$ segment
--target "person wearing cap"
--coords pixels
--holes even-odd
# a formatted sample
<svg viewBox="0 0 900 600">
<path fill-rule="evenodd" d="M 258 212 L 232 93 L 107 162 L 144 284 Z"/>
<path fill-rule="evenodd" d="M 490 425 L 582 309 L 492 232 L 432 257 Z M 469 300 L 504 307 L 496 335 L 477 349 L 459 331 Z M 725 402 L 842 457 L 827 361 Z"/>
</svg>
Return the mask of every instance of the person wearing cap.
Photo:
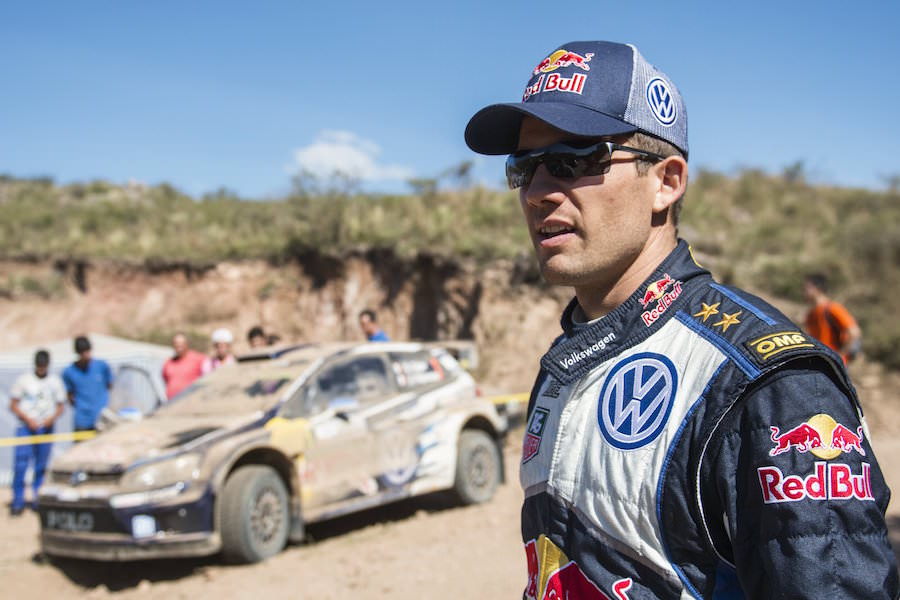
<svg viewBox="0 0 900 600">
<path fill-rule="evenodd" d="M 174 355 L 165 362 L 162 369 L 162 377 L 165 383 L 167 399 L 170 400 L 203 374 L 203 367 L 206 357 L 201 353 L 190 348 L 187 337 L 183 332 L 177 332 L 172 339 Z"/>
<path fill-rule="evenodd" d="M 45 350 L 38 350 L 35 355 L 33 371 L 24 372 L 15 381 L 10 391 L 10 411 L 20 420 L 16 429 L 16 437 L 24 437 L 48 434 L 53 432 L 54 424 L 63 411 L 66 400 L 65 388 L 57 375 L 49 373 L 50 354 Z M 50 443 L 16 445 L 14 453 L 13 498 L 9 513 L 13 516 L 21 514 L 25 507 L 25 476 L 30 462 L 33 466 L 32 493 L 32 506 L 36 506 L 37 491 L 43 480 L 51 448 Z"/>
<path fill-rule="evenodd" d="M 76 361 L 67 367 L 63 372 L 62 378 L 66 387 L 69 401 L 74 407 L 74 431 L 92 430 L 101 411 L 108 404 L 110 391 L 114 382 L 113 374 L 108 364 L 104 360 L 92 358 L 90 340 L 84 336 L 77 336 L 74 341 L 74 350 L 78 357 Z"/>
<path fill-rule="evenodd" d="M 211 337 L 211 341 L 213 345 L 213 354 L 205 359 L 202 365 L 202 374 L 206 375 L 223 366 L 233 364 L 236 360 L 232 352 L 233 335 L 229 329 L 225 328 L 219 328 L 214 331 Z"/>
<path fill-rule="evenodd" d="M 644 59 L 634 46 L 609 42 L 570 42 L 549 53 L 530 71 L 521 102 L 491 105 L 473 115 L 464 134 L 470 149 L 485 154 L 507 154 L 506 173 L 510 187 L 516 189 L 543 276 L 549 283 L 574 287 L 574 298 L 562 314 L 562 332 L 542 359 L 529 402 L 520 471 L 524 500 L 521 523 L 528 573 L 524 597 L 695 598 L 897 598 L 900 584 L 884 518 L 890 493 L 874 455 L 858 401 L 840 357 L 804 333 L 776 309 L 744 291 L 717 283 L 695 260 L 687 243 L 678 238 L 678 215 L 688 181 L 687 111 L 681 95 L 670 78 Z"/>
</svg>

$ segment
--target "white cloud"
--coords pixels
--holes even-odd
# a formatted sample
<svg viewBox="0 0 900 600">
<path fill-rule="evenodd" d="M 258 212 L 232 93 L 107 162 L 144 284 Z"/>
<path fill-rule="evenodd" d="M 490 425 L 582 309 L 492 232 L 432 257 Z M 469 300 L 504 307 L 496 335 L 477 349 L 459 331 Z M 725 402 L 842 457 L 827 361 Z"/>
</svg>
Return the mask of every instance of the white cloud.
<svg viewBox="0 0 900 600">
<path fill-rule="evenodd" d="M 330 176 L 336 173 L 342 173 L 363 181 L 388 181 L 405 180 L 414 176 L 414 171 L 406 166 L 379 163 L 378 158 L 382 151 L 376 143 L 362 138 L 352 132 L 346 131 L 325 130 L 320 132 L 313 143 L 294 151 L 294 162 L 288 169 L 293 173 L 305 170 L 324 177 Z"/>
</svg>

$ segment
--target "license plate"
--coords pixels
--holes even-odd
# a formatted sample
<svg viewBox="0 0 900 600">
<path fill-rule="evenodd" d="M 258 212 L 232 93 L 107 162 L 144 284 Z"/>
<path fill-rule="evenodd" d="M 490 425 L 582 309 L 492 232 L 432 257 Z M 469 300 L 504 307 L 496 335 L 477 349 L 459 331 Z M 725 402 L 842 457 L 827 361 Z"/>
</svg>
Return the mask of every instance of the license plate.
<svg viewBox="0 0 900 600">
<path fill-rule="evenodd" d="M 77 532 L 88 532 L 94 530 L 94 516 L 89 512 L 50 509 L 46 511 L 45 518 L 45 526 L 49 529 Z"/>
<path fill-rule="evenodd" d="M 134 515 L 131 520 L 132 528 L 132 536 L 137 539 L 151 537 L 156 534 L 156 525 L 154 517 L 147 515 Z"/>
</svg>

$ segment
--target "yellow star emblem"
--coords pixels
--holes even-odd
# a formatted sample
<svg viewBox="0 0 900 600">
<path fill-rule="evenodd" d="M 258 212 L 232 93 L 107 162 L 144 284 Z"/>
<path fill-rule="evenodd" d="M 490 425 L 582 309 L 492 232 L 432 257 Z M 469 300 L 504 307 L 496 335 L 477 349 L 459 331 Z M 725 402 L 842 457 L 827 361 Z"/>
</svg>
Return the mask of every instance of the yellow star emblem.
<svg viewBox="0 0 900 600">
<path fill-rule="evenodd" d="M 707 318 L 720 312 L 717 309 L 720 304 L 719 302 L 712 305 L 707 305 L 706 303 L 702 303 L 703 307 L 701 311 L 693 315 L 695 317 L 702 317 L 702 321 L 705 322 Z"/>
<path fill-rule="evenodd" d="M 725 332 L 729 326 L 740 323 L 737 317 L 743 312 L 739 311 L 733 314 L 723 313 L 723 316 L 721 320 L 713 324 L 713 328 L 720 325 L 722 326 L 722 331 Z"/>
</svg>

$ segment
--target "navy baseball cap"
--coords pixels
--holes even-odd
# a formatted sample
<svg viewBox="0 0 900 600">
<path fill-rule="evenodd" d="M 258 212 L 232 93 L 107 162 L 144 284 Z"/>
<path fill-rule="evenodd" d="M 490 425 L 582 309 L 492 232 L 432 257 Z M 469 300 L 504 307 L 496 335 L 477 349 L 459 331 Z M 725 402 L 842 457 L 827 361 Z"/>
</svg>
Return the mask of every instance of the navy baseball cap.
<svg viewBox="0 0 900 600">
<path fill-rule="evenodd" d="M 475 152 L 491 155 L 511 154 L 517 150 L 521 122 L 527 115 L 575 136 L 592 137 L 611 136 L 639 131 L 667 141 L 688 156 L 687 117 L 685 105 L 677 88 L 667 76 L 645 60 L 633 45 L 602 41 L 565 43 L 545 58 L 533 69 L 520 103 L 493 104 L 479 111 L 470 119 L 465 132 L 466 143 Z"/>
</svg>

